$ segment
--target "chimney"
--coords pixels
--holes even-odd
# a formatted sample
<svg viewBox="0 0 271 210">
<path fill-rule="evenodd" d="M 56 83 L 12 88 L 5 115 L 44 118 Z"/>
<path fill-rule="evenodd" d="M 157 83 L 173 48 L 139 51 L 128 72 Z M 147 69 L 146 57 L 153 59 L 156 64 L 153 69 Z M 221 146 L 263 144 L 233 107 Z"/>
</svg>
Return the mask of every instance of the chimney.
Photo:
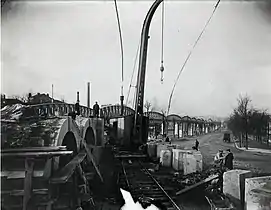
<svg viewBox="0 0 271 210">
<path fill-rule="evenodd" d="M 79 91 L 77 91 L 77 103 L 81 102 L 79 100 Z"/>
<path fill-rule="evenodd" d="M 90 82 L 88 82 L 87 85 L 87 107 L 90 108 Z"/>
</svg>

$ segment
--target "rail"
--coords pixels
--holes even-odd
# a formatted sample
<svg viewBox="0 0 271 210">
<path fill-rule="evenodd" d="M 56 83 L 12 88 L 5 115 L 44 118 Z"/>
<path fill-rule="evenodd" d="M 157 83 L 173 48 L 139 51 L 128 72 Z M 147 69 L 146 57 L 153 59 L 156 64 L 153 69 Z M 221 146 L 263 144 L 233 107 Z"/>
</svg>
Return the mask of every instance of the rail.
<svg viewBox="0 0 271 210">
<path fill-rule="evenodd" d="M 153 177 L 139 160 L 135 160 L 131 163 L 124 165 L 124 161 L 121 161 L 121 165 L 122 171 L 121 175 L 119 177 L 119 183 L 123 188 L 127 187 L 133 198 L 140 201 L 142 206 L 146 205 L 146 203 L 152 203 L 155 205 L 160 205 L 164 207 L 162 208 L 173 210 L 180 210 L 180 207 L 174 202 L 173 198 L 169 195 L 161 184 Z"/>
<path fill-rule="evenodd" d="M 179 206 L 178 206 L 168 194 L 164 189 L 159 183 L 151 174 L 141 163 L 142 162 L 139 162 L 143 169 L 146 173 L 147 174 L 149 174 L 147 175 L 151 177 L 151 178 L 161 190 L 162 192 L 163 190 L 164 195 L 169 199 L 171 203 L 175 208 L 175 209 L 180 210 Z"/>
</svg>

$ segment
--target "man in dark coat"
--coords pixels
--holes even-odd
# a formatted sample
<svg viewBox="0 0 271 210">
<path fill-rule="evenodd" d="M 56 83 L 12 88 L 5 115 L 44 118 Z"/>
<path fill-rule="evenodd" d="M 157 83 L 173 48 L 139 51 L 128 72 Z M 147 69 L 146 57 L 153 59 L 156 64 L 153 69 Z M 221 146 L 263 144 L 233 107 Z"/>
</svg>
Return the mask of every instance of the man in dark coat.
<svg viewBox="0 0 271 210">
<path fill-rule="evenodd" d="M 191 148 L 194 149 L 198 151 L 199 143 L 199 142 L 196 138 L 195 144 L 196 145 Z"/>
<path fill-rule="evenodd" d="M 232 151 L 231 153 L 230 149 L 227 149 L 228 154 L 226 155 L 225 160 L 225 167 L 230 170 L 234 169 L 233 168 L 233 161 L 234 157 Z"/>
<path fill-rule="evenodd" d="M 98 104 L 97 101 L 96 101 L 93 107 L 94 117 L 99 117 L 99 111 L 100 109 Z"/>
</svg>

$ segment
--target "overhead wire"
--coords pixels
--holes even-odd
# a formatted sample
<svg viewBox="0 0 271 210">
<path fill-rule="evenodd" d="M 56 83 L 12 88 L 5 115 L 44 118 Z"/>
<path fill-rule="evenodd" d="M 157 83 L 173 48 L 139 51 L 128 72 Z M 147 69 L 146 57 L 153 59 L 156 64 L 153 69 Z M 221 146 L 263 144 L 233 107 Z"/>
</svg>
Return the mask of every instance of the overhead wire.
<svg viewBox="0 0 271 210">
<path fill-rule="evenodd" d="M 140 46 L 140 39 L 139 42 L 137 49 L 136 56 L 134 61 L 133 70 L 129 86 L 127 95 L 126 100 L 126 105 L 127 105 L 130 93 L 130 92 L 132 85 L 134 75 L 136 67 L 136 64 L 139 52 Z"/>
<path fill-rule="evenodd" d="M 117 19 L 118 25 L 119 34 L 120 40 L 121 56 L 121 96 L 123 96 L 123 91 L 124 75 L 124 60 L 123 45 L 123 41 L 122 37 L 121 28 L 119 14 L 116 0 L 114 0 L 115 7 Z"/>
<path fill-rule="evenodd" d="M 170 110 L 170 106 L 171 104 L 172 98 L 175 88 L 180 76 L 184 69 L 184 68 L 197 44 L 205 31 L 211 20 L 220 2 L 220 0 L 218 0 L 211 15 L 206 23 L 203 28 L 203 29 L 198 37 L 195 42 L 193 46 L 185 60 L 177 76 L 177 79 L 176 79 L 171 92 L 169 99 L 167 114 L 168 115 Z"/>
</svg>

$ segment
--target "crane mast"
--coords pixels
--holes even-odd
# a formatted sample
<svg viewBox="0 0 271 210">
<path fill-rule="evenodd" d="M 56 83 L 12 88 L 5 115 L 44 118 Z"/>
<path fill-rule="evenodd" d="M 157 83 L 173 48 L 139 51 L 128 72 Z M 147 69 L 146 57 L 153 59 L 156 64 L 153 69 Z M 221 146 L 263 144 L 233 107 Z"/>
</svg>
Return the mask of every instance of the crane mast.
<svg viewBox="0 0 271 210">
<path fill-rule="evenodd" d="M 138 144 L 142 143 L 143 133 L 142 134 L 143 122 L 143 118 L 144 118 L 143 114 L 144 98 L 145 76 L 146 70 L 147 52 L 148 48 L 149 30 L 151 21 L 154 14 L 159 5 L 163 0 L 156 0 L 151 7 L 148 12 L 144 21 L 141 34 L 141 42 L 140 46 L 139 63 L 137 81 L 136 97 L 135 110 L 134 125 L 133 134 L 134 138 L 133 139 L 133 143 Z"/>
</svg>

